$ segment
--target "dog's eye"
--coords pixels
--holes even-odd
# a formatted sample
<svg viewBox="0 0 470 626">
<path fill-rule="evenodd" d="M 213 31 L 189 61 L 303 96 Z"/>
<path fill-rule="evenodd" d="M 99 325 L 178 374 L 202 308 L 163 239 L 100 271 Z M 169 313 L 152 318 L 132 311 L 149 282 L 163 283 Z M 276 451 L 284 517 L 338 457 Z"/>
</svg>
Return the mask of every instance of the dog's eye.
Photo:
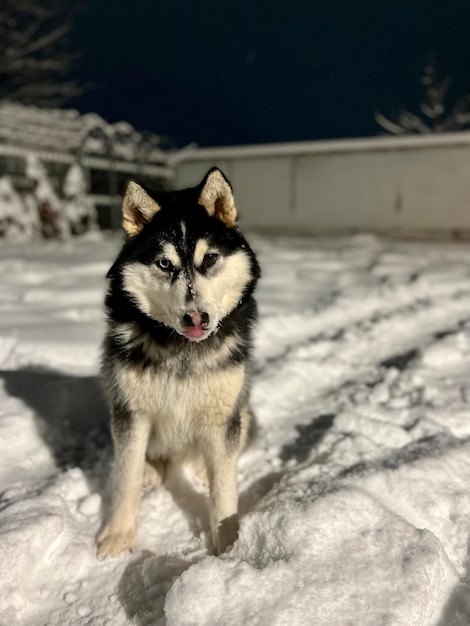
<svg viewBox="0 0 470 626">
<path fill-rule="evenodd" d="M 215 253 L 209 253 L 204 256 L 202 264 L 203 269 L 207 269 L 215 265 L 219 257 L 219 254 Z"/>
<path fill-rule="evenodd" d="M 174 267 L 170 261 L 166 258 L 161 258 L 163 259 L 158 259 L 156 262 L 156 266 L 160 269 L 165 272 L 172 272 L 174 269 Z"/>
</svg>

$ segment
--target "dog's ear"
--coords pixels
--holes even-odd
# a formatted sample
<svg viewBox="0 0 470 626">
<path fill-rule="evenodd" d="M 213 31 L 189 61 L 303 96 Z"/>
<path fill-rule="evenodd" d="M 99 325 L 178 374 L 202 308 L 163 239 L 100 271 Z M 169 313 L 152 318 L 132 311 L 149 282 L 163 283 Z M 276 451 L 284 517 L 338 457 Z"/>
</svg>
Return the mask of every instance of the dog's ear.
<svg viewBox="0 0 470 626">
<path fill-rule="evenodd" d="M 124 231 L 130 236 L 135 236 L 142 230 L 145 225 L 149 223 L 154 216 L 161 208 L 159 204 L 152 198 L 148 194 L 142 187 L 132 180 L 128 185 L 123 201 L 122 210 L 123 219 L 122 224 Z"/>
<path fill-rule="evenodd" d="M 228 226 L 234 226 L 237 219 L 237 210 L 234 203 L 234 199 L 231 186 L 224 174 L 218 168 L 214 167 L 208 173 L 200 184 L 200 193 L 198 203 L 204 207 L 210 216 L 216 217 L 222 221 Z"/>
</svg>

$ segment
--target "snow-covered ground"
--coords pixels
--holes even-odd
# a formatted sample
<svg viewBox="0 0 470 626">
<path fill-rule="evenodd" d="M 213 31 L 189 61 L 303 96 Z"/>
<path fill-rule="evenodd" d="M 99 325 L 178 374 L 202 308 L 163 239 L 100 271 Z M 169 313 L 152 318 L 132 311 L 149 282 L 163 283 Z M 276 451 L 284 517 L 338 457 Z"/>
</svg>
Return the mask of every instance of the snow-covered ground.
<svg viewBox="0 0 470 626">
<path fill-rule="evenodd" d="M 207 554 L 206 539 L 208 524 L 206 490 L 183 471 L 173 467 L 166 484 L 143 498 L 136 551 L 101 563 L 95 558 L 94 538 L 100 526 L 102 501 L 112 456 L 106 414 L 97 379 L 99 346 L 104 326 L 102 307 L 106 272 L 119 244 L 114 240 L 35 244 L 3 244 L 0 251 L 0 619 L 2 626 L 138 624 L 203 625 L 262 625 L 369 626 L 462 625 L 470 623 L 470 250 L 469 246 L 386 242 L 364 236 L 331 240 L 251 238 L 265 271 L 258 293 L 260 308 L 252 402 L 259 424 L 258 438 L 241 459 L 239 471 L 241 524 L 240 538 L 229 553 L 219 558 Z"/>
</svg>

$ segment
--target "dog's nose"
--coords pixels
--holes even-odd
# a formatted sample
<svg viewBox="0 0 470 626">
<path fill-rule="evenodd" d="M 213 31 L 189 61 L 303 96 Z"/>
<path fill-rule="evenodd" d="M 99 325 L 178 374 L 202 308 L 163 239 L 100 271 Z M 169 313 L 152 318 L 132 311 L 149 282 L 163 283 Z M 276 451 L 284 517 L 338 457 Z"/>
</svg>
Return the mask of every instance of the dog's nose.
<svg viewBox="0 0 470 626">
<path fill-rule="evenodd" d="M 205 312 L 196 311 L 191 313 L 186 313 L 183 317 L 183 322 L 186 327 L 193 326 L 200 327 L 206 329 L 209 325 L 209 313 Z"/>
</svg>

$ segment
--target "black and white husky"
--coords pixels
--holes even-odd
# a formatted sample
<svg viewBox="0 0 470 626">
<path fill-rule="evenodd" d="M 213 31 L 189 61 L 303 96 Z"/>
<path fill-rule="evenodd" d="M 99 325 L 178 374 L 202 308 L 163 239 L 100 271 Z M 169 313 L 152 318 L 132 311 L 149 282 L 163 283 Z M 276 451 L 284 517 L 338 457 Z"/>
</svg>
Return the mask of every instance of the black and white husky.
<svg viewBox="0 0 470 626">
<path fill-rule="evenodd" d="M 129 184 L 123 203 L 123 225 L 128 237 L 108 275 L 110 283 L 106 303 L 108 321 L 103 351 L 102 376 L 111 410 L 115 455 L 110 516 L 97 541 L 99 559 L 133 548 L 142 485 L 155 486 L 162 482 L 166 461 L 190 461 L 207 476 L 210 493 L 210 517 L 215 552 L 221 553 L 236 540 L 238 533 L 237 500 L 237 460 L 246 443 L 251 418 L 248 402 L 250 375 L 251 332 L 257 315 L 253 294 L 259 274 L 259 266 L 252 250 L 236 227 L 237 213 L 230 184 L 219 169 L 213 168 L 197 187 L 171 192 L 152 192 L 133 182 Z"/>
</svg>

